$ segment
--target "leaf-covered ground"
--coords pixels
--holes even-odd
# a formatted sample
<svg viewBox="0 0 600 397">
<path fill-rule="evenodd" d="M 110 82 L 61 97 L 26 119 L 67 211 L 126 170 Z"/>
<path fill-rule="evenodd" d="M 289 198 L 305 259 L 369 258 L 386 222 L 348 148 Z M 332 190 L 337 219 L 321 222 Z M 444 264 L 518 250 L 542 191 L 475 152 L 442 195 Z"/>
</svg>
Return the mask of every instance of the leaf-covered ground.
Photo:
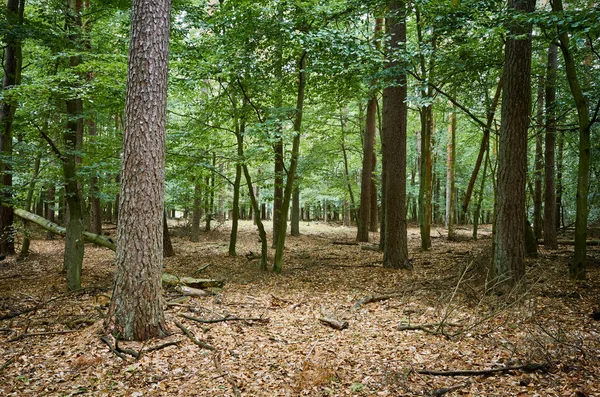
<svg viewBox="0 0 600 397">
<path fill-rule="evenodd" d="M 118 358 L 102 340 L 103 319 L 111 290 L 114 253 L 106 249 L 87 246 L 83 272 L 84 290 L 66 294 L 62 271 L 62 241 L 33 240 L 30 259 L 17 264 L 12 257 L 0 263 L 0 396 L 60 396 L 79 395 L 102 396 L 390 396 L 600 396 L 600 323 L 589 316 L 600 304 L 600 249 L 590 246 L 588 281 L 575 284 L 567 278 L 572 246 L 563 246 L 557 251 L 540 250 L 540 258 L 528 260 L 526 281 L 520 290 L 500 295 L 492 291 L 493 283 L 486 278 L 491 240 L 485 227 L 480 241 L 468 241 L 470 230 L 459 230 L 462 241 L 446 241 L 444 229 L 434 229 L 433 250 L 421 252 L 417 229 L 411 229 L 409 245 L 414 271 L 387 270 L 381 267 L 382 253 L 347 244 L 354 241 L 355 229 L 314 223 L 302 223 L 302 236 L 288 239 L 283 274 L 261 273 L 257 261 L 244 255 L 260 250 L 257 236 L 251 223 L 243 223 L 237 257 L 228 257 L 228 230 L 224 227 L 202 235 L 200 243 L 191 243 L 182 237 L 173 239 L 177 256 L 166 259 L 165 270 L 173 274 L 225 280 L 225 287 L 208 297 L 195 297 L 167 306 L 166 314 L 171 337 L 144 343 L 119 342 L 119 348 L 139 352 L 171 341 L 178 344 L 132 357 Z M 489 375 L 447 377 L 418 373 L 424 370 L 481 370 L 540 363 L 546 370 L 501 372 Z M 202 341 L 216 348 L 216 353 L 197 346 L 174 325 L 176 320 Z M 202 324 L 181 315 L 205 319 L 232 317 L 260 319 Z M 324 316 L 348 322 L 348 327 L 340 332 L 319 321 Z M 167 303 L 179 298 L 175 291 L 164 291 Z M 369 295 L 382 299 L 361 304 Z M 431 325 L 415 331 L 406 327 Z"/>
</svg>

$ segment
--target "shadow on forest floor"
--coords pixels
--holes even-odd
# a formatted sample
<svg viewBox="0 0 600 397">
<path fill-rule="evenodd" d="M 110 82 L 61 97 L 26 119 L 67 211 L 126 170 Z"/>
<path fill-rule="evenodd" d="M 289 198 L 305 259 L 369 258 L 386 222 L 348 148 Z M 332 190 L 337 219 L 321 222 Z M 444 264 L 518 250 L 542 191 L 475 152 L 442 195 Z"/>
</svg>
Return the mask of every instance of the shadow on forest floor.
<svg viewBox="0 0 600 397">
<path fill-rule="evenodd" d="M 409 230 L 409 249 L 414 271 L 389 270 L 381 267 L 382 254 L 353 243 L 356 229 L 310 222 L 301 224 L 302 236 L 287 238 L 284 273 L 261 272 L 256 260 L 247 259 L 261 248 L 252 224 L 242 221 L 237 257 L 227 256 L 229 231 L 225 225 L 202 235 L 198 244 L 174 237 L 176 256 L 165 260 L 165 270 L 172 274 L 224 280 L 226 285 L 209 297 L 193 297 L 167 307 L 166 315 L 171 337 L 146 343 L 122 342 L 118 346 L 139 351 L 171 341 L 179 343 L 135 357 L 118 358 L 101 340 L 102 323 L 111 290 L 114 252 L 87 245 L 83 273 L 84 290 L 66 294 L 62 266 L 62 241 L 33 240 L 31 257 L 19 264 L 11 257 L 0 263 L 0 395 L 13 396 L 151 396 L 155 395 L 206 396 L 320 396 L 324 395 L 391 396 L 452 395 L 495 396 L 600 396 L 600 324 L 589 316 L 600 304 L 600 248 L 589 247 L 589 274 L 586 282 L 574 283 L 568 280 L 568 261 L 572 255 L 572 246 L 562 246 L 556 251 L 540 250 L 539 258 L 528 260 L 526 281 L 520 291 L 499 296 L 489 291 L 492 283 L 487 277 L 490 241 L 490 227 L 483 227 L 481 240 L 469 241 L 470 229 L 459 227 L 460 241 L 447 241 L 443 228 L 433 228 L 433 249 L 421 252 L 417 227 Z M 540 363 L 545 370 L 492 372 L 486 375 L 434 376 L 423 371 L 486 370 Z M 176 319 L 200 339 L 216 348 L 216 353 L 198 347 L 173 324 Z M 261 319 L 203 324 L 181 316 L 210 320 L 233 318 Z M 336 331 L 321 318 L 347 322 L 348 328 Z M 167 303 L 179 297 L 176 291 L 165 290 Z"/>
</svg>

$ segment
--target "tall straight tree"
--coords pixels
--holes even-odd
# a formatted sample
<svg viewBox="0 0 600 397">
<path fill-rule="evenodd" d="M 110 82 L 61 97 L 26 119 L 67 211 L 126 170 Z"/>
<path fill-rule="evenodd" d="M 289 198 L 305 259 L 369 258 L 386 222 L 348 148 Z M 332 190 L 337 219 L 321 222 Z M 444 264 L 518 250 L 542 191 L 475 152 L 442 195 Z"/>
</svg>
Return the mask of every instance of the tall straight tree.
<svg viewBox="0 0 600 397">
<path fill-rule="evenodd" d="M 384 267 L 411 269 L 412 266 L 408 259 L 406 207 L 406 174 L 407 94 L 405 65 L 398 60 L 401 56 L 397 53 L 405 47 L 406 37 L 406 6 L 404 1 L 389 1 L 389 8 L 390 15 L 386 20 L 387 29 L 390 36 L 387 52 L 388 61 L 387 68 L 390 74 L 394 76 L 383 92 L 382 133 L 383 138 L 384 174 L 386 178 L 384 203 L 385 216 Z"/>
<path fill-rule="evenodd" d="M 132 9 L 126 104 L 126 123 L 124 137 L 119 212 L 115 283 L 107 321 L 107 329 L 122 338 L 128 340 L 142 340 L 167 335 L 162 303 L 161 275 L 163 264 L 163 217 L 167 88 L 171 0 L 133 0 Z"/>
<path fill-rule="evenodd" d="M 513 286 L 520 281 L 524 275 L 525 239 L 525 208 L 527 161 L 527 137 L 531 99 L 531 56 L 532 50 L 531 25 L 520 18 L 515 17 L 510 24 L 505 46 L 501 116 L 501 122 L 499 139 L 496 232 L 495 238 L 494 263 L 495 276 Z M 531 13 L 535 7 L 535 0 L 508 0 L 508 10 L 518 13 Z"/>
<path fill-rule="evenodd" d="M 78 178 L 78 171 L 81 160 L 78 154 L 82 147 L 84 126 L 83 121 L 83 103 L 79 95 L 66 100 L 66 107 L 68 118 L 67 127 L 63 133 L 65 151 L 62 156 L 62 163 L 65 187 L 66 217 L 66 229 L 64 259 L 64 267 L 66 271 L 67 285 L 70 290 L 78 290 L 81 286 L 81 275 L 84 251 L 84 242 L 83 238 L 84 226 L 84 206 L 81 188 Z M 69 39 L 75 52 L 79 50 L 81 43 L 81 32 L 82 22 L 81 18 L 82 0 L 69 0 L 67 12 L 67 26 L 69 30 Z M 69 66 L 75 70 L 82 62 L 80 55 L 72 55 L 69 59 Z"/>
<path fill-rule="evenodd" d="M 550 44 L 548 52 L 547 68 L 545 86 L 546 128 L 544 153 L 545 167 L 545 171 L 544 178 L 545 182 L 544 203 L 544 245 L 549 249 L 558 249 L 556 218 L 556 194 L 555 171 L 556 122 L 556 78 L 558 47 L 554 44 Z"/>
<path fill-rule="evenodd" d="M 454 217 L 455 201 L 455 169 L 456 147 L 456 133 L 457 123 L 455 110 L 452 109 L 449 115 L 449 117 L 447 151 L 447 168 L 446 191 L 446 206 L 445 221 L 448 232 L 448 239 L 451 240 L 455 238 L 455 221 Z"/>
<path fill-rule="evenodd" d="M 569 32 L 561 25 L 558 32 L 559 44 L 565 63 L 566 75 L 569 86 L 576 108 L 578 117 L 579 145 L 578 180 L 576 198 L 575 243 L 575 259 L 570 262 L 569 271 L 572 279 L 586 279 L 587 226 L 590 167 L 590 153 L 591 149 L 590 134 L 592 122 L 590 118 L 589 103 L 583 91 L 577 75 L 576 65 L 570 45 Z M 552 5 L 553 11 L 562 14 L 563 10 L 562 0 L 553 0 Z"/>
<path fill-rule="evenodd" d="M 20 35 L 19 29 L 23 22 L 24 0 L 8 0 L 6 4 L 6 24 L 13 29 L 8 29 L 3 41 L 5 45 L 3 66 L 4 74 L 2 89 L 4 97 L 0 105 L 0 158 L 0 201 L 5 205 L 0 205 L 0 255 L 13 255 L 15 252 L 13 230 L 12 187 L 12 127 L 16 106 L 10 98 L 7 91 L 19 83 L 22 65 L 22 55 Z"/>
</svg>

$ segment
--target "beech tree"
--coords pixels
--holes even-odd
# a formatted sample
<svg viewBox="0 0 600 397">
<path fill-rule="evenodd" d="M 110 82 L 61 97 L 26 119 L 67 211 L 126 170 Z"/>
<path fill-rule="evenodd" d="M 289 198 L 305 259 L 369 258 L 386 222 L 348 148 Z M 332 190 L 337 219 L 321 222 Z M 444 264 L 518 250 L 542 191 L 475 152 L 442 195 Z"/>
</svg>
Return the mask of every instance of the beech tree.
<svg viewBox="0 0 600 397">
<path fill-rule="evenodd" d="M 171 1 L 167 0 L 134 0 L 132 6 L 131 26 L 126 106 L 126 114 L 121 182 L 115 282 L 106 328 L 121 338 L 128 340 L 143 340 L 167 335 L 162 305 L 161 277 L 163 264 L 163 217 L 166 117 L 167 82 Z"/>
</svg>

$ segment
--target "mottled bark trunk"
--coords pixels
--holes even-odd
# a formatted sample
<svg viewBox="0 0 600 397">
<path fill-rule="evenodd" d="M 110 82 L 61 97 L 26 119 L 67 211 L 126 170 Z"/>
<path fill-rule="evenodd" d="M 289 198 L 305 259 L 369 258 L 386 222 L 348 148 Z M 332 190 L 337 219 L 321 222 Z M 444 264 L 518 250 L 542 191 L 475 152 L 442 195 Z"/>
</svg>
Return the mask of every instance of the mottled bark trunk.
<svg viewBox="0 0 600 397">
<path fill-rule="evenodd" d="M 496 234 L 494 258 L 494 274 L 502 281 L 506 281 L 508 285 L 515 285 L 523 278 L 525 271 L 524 261 L 525 251 L 525 190 L 527 167 L 527 137 L 531 96 L 531 27 L 530 23 L 520 21 L 511 24 L 511 36 L 507 37 L 505 49 L 503 81 L 504 81 L 501 114 L 501 123 L 499 139 Z M 527 13 L 532 12 L 535 7 L 535 0 L 509 0 L 508 5 L 509 9 Z"/>
<path fill-rule="evenodd" d="M 19 84 L 20 80 L 22 64 L 22 53 L 19 29 L 23 22 L 24 0 L 7 0 L 6 5 L 6 22 L 9 28 L 4 38 L 4 75 L 2 88 L 4 97 L 0 105 L 0 189 L 0 201 L 5 205 L 0 205 L 0 255 L 15 255 L 13 220 L 14 216 L 12 208 L 13 200 L 12 159 L 13 152 L 12 139 L 12 130 L 14 115 L 18 104 L 9 95 L 10 89 Z"/>
<path fill-rule="evenodd" d="M 556 133 L 556 78 L 558 49 L 556 45 L 551 44 L 548 51 L 547 72 L 545 90 L 546 123 L 545 146 L 544 158 L 545 164 L 545 170 L 544 177 L 545 181 L 544 202 L 544 244 L 546 248 L 555 250 L 558 249 L 556 217 L 557 199 L 555 177 L 555 159 Z"/>
<path fill-rule="evenodd" d="M 168 334 L 164 319 L 161 278 L 163 264 L 164 182 L 166 115 L 170 13 L 170 0 L 158 0 L 150 2 L 142 0 L 133 0 L 132 9 L 126 108 L 126 125 L 124 137 L 116 262 L 115 284 L 107 320 L 107 328 L 122 339 L 131 340 L 143 340 Z"/>
<path fill-rule="evenodd" d="M 390 59 L 387 68 L 396 74 L 393 79 L 395 84 L 384 89 L 383 94 L 383 115 L 382 120 L 383 142 L 383 153 L 386 179 L 385 190 L 385 237 L 383 266 L 389 268 L 402 268 L 409 269 L 413 267 L 408 258 L 406 210 L 406 170 L 407 98 L 406 73 L 398 70 L 399 63 L 394 56 Z M 388 46 L 387 53 L 392 54 L 404 47 L 406 40 L 406 6 L 404 1 L 389 1 L 389 7 L 392 14 L 385 21 L 391 35 Z"/>
</svg>

